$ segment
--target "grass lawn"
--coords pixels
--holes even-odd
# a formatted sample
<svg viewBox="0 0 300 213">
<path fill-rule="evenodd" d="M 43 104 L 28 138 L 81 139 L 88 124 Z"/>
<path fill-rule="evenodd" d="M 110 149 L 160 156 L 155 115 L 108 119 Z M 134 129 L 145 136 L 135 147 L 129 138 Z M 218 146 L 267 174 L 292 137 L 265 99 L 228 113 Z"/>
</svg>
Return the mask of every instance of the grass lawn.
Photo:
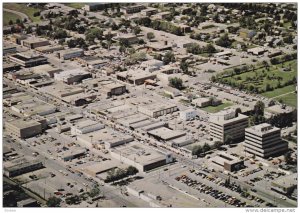
<svg viewBox="0 0 300 213">
<path fill-rule="evenodd" d="M 82 3 L 65 3 L 65 5 L 76 9 L 80 9 L 86 4 Z"/>
<path fill-rule="evenodd" d="M 20 12 L 26 14 L 33 22 L 37 22 L 40 21 L 40 17 L 39 16 L 35 17 L 32 15 L 36 12 L 40 11 L 40 9 L 35 8 L 31 7 L 27 7 L 25 3 L 4 3 L 3 6 L 4 8 Z"/>
<path fill-rule="evenodd" d="M 202 108 L 201 109 L 210 113 L 215 113 L 220 111 L 226 108 L 227 107 L 232 106 L 233 104 L 229 102 L 224 102 L 226 103 L 223 103 L 217 106 L 210 106 Z"/>
<path fill-rule="evenodd" d="M 274 89 L 276 90 L 266 92 L 261 94 L 262 95 L 266 97 L 271 98 L 284 94 L 291 92 L 296 90 L 296 87 L 294 85 L 290 85 L 282 88 Z"/>
<path fill-rule="evenodd" d="M 21 20 L 21 17 L 13 13 L 12 13 L 5 11 L 3 13 L 3 22 L 4 26 L 9 25 L 9 21 L 12 20 L 15 24 L 16 22 L 16 20 L 19 19 Z"/>
<path fill-rule="evenodd" d="M 291 67 L 291 71 L 282 71 L 282 66 L 281 64 L 274 66 L 270 66 L 269 70 L 262 68 L 255 70 L 254 72 L 252 71 L 236 75 L 232 77 L 227 77 L 223 79 L 227 81 L 228 82 L 234 82 L 238 84 L 243 84 L 247 89 L 247 86 L 253 85 L 253 86 L 258 88 L 259 89 L 265 89 L 266 85 L 268 84 L 273 88 L 277 87 L 277 83 L 278 83 L 277 77 L 281 77 L 283 79 L 280 81 L 282 85 L 283 84 L 289 80 L 297 76 L 297 60 L 293 60 L 291 61 L 286 62 L 282 65 L 286 68 Z M 266 78 L 269 77 L 270 79 Z"/>
<path fill-rule="evenodd" d="M 275 99 L 277 100 L 282 100 L 285 104 L 296 108 L 297 106 L 297 94 L 295 93 L 292 93 L 282 96 L 279 97 Z"/>
</svg>

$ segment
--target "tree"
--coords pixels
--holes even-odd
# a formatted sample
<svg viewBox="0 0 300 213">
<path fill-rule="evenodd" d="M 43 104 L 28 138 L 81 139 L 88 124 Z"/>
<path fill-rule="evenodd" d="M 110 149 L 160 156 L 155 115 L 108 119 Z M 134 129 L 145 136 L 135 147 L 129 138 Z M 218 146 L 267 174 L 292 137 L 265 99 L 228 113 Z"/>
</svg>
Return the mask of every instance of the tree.
<svg viewBox="0 0 300 213">
<path fill-rule="evenodd" d="M 236 108 L 235 113 L 235 117 L 239 116 L 237 115 L 243 112 L 242 111 L 240 108 Z"/>
<path fill-rule="evenodd" d="M 180 67 L 184 73 L 188 73 L 188 66 L 189 66 L 187 62 L 184 60 L 182 60 L 180 64 Z"/>
<path fill-rule="evenodd" d="M 199 156 L 202 152 L 203 154 L 203 150 L 202 146 L 198 145 L 194 146 L 193 145 L 192 151 L 192 155 L 196 155 Z"/>
<path fill-rule="evenodd" d="M 169 81 L 169 85 L 172 87 L 176 88 L 180 90 L 183 89 L 183 82 L 181 78 L 175 77 L 174 78 L 170 78 Z"/>
<path fill-rule="evenodd" d="M 87 16 L 87 11 L 84 11 L 83 15 L 86 16 Z"/>
<path fill-rule="evenodd" d="M 213 147 L 217 149 L 218 149 L 224 144 L 220 141 L 216 141 L 216 143 L 215 141 Z"/>
<path fill-rule="evenodd" d="M 100 194 L 100 189 L 98 187 L 94 187 L 89 193 L 90 198 L 91 197 L 95 197 Z"/>
<path fill-rule="evenodd" d="M 211 79 L 212 82 L 216 82 L 216 77 L 214 76 L 212 76 Z"/>
<path fill-rule="evenodd" d="M 47 200 L 46 205 L 49 207 L 60 207 L 61 199 L 56 197 L 51 197 Z"/>
<path fill-rule="evenodd" d="M 173 53 L 174 52 L 169 51 L 164 55 L 163 59 L 163 63 L 166 65 L 170 63 L 171 62 L 175 62 L 175 57 Z"/>
<path fill-rule="evenodd" d="M 11 20 L 9 20 L 9 25 L 13 25 L 15 23 Z"/>
<path fill-rule="evenodd" d="M 134 34 L 137 35 L 141 32 L 141 28 L 139 26 L 135 26 L 133 29 Z"/>
<path fill-rule="evenodd" d="M 129 166 L 127 169 L 126 173 L 128 174 L 126 175 L 134 175 L 138 173 L 138 169 L 132 166 Z"/>
<path fill-rule="evenodd" d="M 203 146 L 203 152 L 205 153 L 209 151 L 210 149 L 211 151 L 211 148 L 209 144 L 205 143 Z"/>
<path fill-rule="evenodd" d="M 233 139 L 231 135 L 227 134 L 226 136 L 225 134 L 224 143 L 230 145 L 233 141 Z"/>
<path fill-rule="evenodd" d="M 147 39 L 150 40 L 154 39 L 155 37 L 154 33 L 152 32 L 148 32 L 147 35 Z"/>
<path fill-rule="evenodd" d="M 20 24 L 21 22 L 21 20 L 20 19 L 16 19 L 16 24 Z"/>
<path fill-rule="evenodd" d="M 217 45 L 219 46 L 228 48 L 229 47 L 232 45 L 232 42 L 229 38 L 227 33 L 225 34 L 219 38 L 216 42 Z"/>
</svg>

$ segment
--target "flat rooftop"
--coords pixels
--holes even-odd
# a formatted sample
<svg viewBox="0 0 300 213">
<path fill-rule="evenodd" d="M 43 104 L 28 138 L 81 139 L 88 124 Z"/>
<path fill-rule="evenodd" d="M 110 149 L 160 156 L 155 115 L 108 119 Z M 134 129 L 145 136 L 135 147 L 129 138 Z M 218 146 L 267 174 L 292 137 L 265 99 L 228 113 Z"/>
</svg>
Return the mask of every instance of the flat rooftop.
<svg viewBox="0 0 300 213">
<path fill-rule="evenodd" d="M 276 127 L 275 127 L 267 123 L 262 123 L 264 124 L 261 124 L 244 129 L 246 130 L 244 131 L 249 132 L 253 134 L 262 136 L 266 134 L 274 132 L 279 132 L 277 131 L 281 129 Z"/>
<path fill-rule="evenodd" d="M 112 152 L 119 154 L 123 157 L 131 160 L 137 163 L 142 165 L 146 165 L 150 164 L 166 159 L 166 155 L 150 148 L 150 147 L 144 145 L 137 142 L 133 142 L 125 145 L 122 145 L 112 149 Z"/>
<path fill-rule="evenodd" d="M 153 129 L 155 130 L 148 131 L 148 134 L 150 134 L 158 137 L 164 140 L 169 140 L 174 138 L 179 137 L 186 135 L 186 133 L 182 131 L 172 130 L 165 127 L 160 127 L 162 128 Z"/>
<path fill-rule="evenodd" d="M 29 120 L 24 121 L 23 119 L 18 119 L 13 121 L 7 122 L 7 123 L 11 124 L 16 127 L 20 129 L 27 128 L 38 125 L 40 125 L 40 123 L 35 121 Z"/>
</svg>

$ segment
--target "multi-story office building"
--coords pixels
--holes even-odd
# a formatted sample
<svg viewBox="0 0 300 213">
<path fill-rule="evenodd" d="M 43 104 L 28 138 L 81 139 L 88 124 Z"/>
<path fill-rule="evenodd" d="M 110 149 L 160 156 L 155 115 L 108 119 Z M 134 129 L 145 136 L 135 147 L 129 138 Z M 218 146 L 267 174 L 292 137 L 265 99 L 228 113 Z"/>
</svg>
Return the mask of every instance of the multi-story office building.
<svg viewBox="0 0 300 213">
<path fill-rule="evenodd" d="M 244 139 L 245 134 L 245 130 L 248 126 L 248 116 L 241 114 L 236 115 L 235 111 L 231 110 L 232 111 L 224 111 L 214 115 L 211 115 L 209 120 L 210 126 L 210 137 L 218 141 L 225 142 L 226 137 L 231 137 L 233 141 L 239 141 Z"/>
<path fill-rule="evenodd" d="M 246 129 L 245 132 L 245 141 L 244 145 L 245 151 L 246 152 L 253 154 L 260 157 L 267 158 L 271 156 L 279 154 L 288 151 L 288 143 L 284 141 L 281 140 L 281 133 L 280 135 L 281 130 L 279 128 L 271 126 L 270 124 L 264 123 L 263 124 L 257 125 Z"/>
</svg>

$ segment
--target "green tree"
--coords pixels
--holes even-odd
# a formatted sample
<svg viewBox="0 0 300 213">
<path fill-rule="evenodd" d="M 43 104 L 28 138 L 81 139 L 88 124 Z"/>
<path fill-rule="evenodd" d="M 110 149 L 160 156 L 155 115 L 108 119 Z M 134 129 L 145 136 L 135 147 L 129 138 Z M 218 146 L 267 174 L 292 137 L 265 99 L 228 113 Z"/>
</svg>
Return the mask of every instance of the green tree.
<svg viewBox="0 0 300 213">
<path fill-rule="evenodd" d="M 132 176 L 130 175 L 134 175 L 138 173 L 138 169 L 132 166 L 129 166 L 127 169 L 126 173 L 128 174 L 126 175 Z"/>
<path fill-rule="evenodd" d="M 94 187 L 89 193 L 90 198 L 91 197 L 95 197 L 100 194 L 100 189 L 98 187 Z"/>
<path fill-rule="evenodd" d="M 11 20 L 9 20 L 9 25 L 13 25 L 15 23 Z"/>
<path fill-rule="evenodd" d="M 224 143 L 230 145 L 233 141 L 233 139 L 231 135 L 227 134 L 226 136 L 225 134 Z"/>
<path fill-rule="evenodd" d="M 203 152 L 205 153 L 211 150 L 211 148 L 209 144 L 205 143 L 203 146 Z"/>
<path fill-rule="evenodd" d="M 183 73 L 188 73 L 188 68 L 189 64 L 184 60 L 182 60 L 180 64 L 180 68 L 182 69 Z"/>
<path fill-rule="evenodd" d="M 235 117 L 239 116 L 237 115 L 243 112 L 242 111 L 240 108 L 236 108 L 235 113 Z"/>
<path fill-rule="evenodd" d="M 147 35 L 147 39 L 150 40 L 154 39 L 155 37 L 154 33 L 152 32 L 148 32 Z"/>
<path fill-rule="evenodd" d="M 139 26 L 135 26 L 133 29 L 134 34 L 137 35 L 141 32 L 141 28 Z"/>
<path fill-rule="evenodd" d="M 192 148 L 192 155 L 197 155 L 198 156 L 203 153 L 203 149 L 202 146 L 198 145 L 194 146 Z"/>
<path fill-rule="evenodd" d="M 228 48 L 229 47 L 232 45 L 232 42 L 229 38 L 227 33 L 225 34 L 219 38 L 216 42 L 217 45 L 219 46 Z"/>
<path fill-rule="evenodd" d="M 46 205 L 49 207 L 60 207 L 60 204 L 62 200 L 59 198 L 55 197 L 51 197 L 47 200 Z"/>
<path fill-rule="evenodd" d="M 173 52 L 169 51 L 164 55 L 163 59 L 163 63 L 166 65 L 172 62 L 175 62 L 175 57 Z"/>
<path fill-rule="evenodd" d="M 217 149 L 218 149 L 224 144 L 220 141 L 216 141 L 216 143 L 215 141 L 213 147 Z"/>
<path fill-rule="evenodd" d="M 169 85 L 172 87 L 176 88 L 180 90 L 183 89 L 183 82 L 181 78 L 175 77 L 174 78 L 170 78 L 169 81 Z"/>
</svg>

